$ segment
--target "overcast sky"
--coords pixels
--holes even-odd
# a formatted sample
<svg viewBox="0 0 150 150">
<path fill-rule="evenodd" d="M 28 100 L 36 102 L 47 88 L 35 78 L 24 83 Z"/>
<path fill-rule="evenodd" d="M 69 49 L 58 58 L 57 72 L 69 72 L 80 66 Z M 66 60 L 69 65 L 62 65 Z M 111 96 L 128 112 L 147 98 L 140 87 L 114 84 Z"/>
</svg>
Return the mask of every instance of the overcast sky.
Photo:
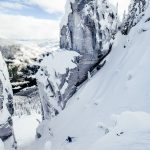
<svg viewBox="0 0 150 150">
<path fill-rule="evenodd" d="M 63 15 L 64 11 L 66 0 L 0 0 L 0 37 L 4 38 L 23 39 L 43 39 L 54 38 L 58 38 L 59 34 L 59 27 L 60 21 Z M 116 1 L 119 1 L 120 10 L 118 10 L 122 13 L 127 6 L 129 0 L 109 0 L 112 1 L 114 5 L 115 3 L 116 5 Z"/>
<path fill-rule="evenodd" d="M 59 24 L 61 19 L 64 12 L 64 8 L 66 1 L 67 0 L 0 0 L 0 37 L 4 38 L 23 39 L 41 39 L 54 38 L 58 38 L 59 32 Z"/>
</svg>

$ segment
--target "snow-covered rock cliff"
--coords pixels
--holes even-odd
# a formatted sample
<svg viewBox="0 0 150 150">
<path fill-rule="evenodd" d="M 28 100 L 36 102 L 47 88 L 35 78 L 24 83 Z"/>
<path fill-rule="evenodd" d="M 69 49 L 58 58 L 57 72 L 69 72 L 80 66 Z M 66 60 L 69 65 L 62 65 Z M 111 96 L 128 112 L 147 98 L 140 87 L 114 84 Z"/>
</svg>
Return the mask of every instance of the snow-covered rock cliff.
<svg viewBox="0 0 150 150">
<path fill-rule="evenodd" d="M 45 109 L 46 107 L 50 107 L 55 106 L 55 114 L 59 113 L 60 109 L 64 109 L 69 98 L 75 93 L 77 89 L 88 77 L 92 72 L 94 68 L 100 69 L 106 63 L 102 61 L 107 54 L 111 51 L 115 34 L 117 32 L 118 22 L 117 12 L 114 7 L 104 0 L 102 1 L 92 0 L 88 1 L 84 0 L 80 0 L 72 1 L 68 0 L 66 6 L 66 13 L 63 21 L 61 24 L 60 47 L 62 52 L 53 53 L 48 56 L 44 54 L 39 66 L 41 67 L 38 73 L 38 78 L 40 95 L 42 100 L 42 106 L 45 107 L 43 111 L 43 116 L 49 116 L 48 119 L 52 113 L 49 108 Z M 75 64 L 74 68 L 69 68 L 68 60 L 70 64 Z M 65 70 L 64 72 L 59 72 L 58 63 L 60 65 L 59 67 Z M 74 60 L 72 56 L 70 55 L 75 54 L 79 53 Z M 54 98 L 58 100 L 54 100 L 55 104 L 52 103 Z M 60 58 L 62 61 L 58 62 Z M 59 110 L 57 106 L 57 105 L 59 105 Z M 58 60 L 58 55 L 60 55 Z"/>
<path fill-rule="evenodd" d="M 110 45 L 112 44 L 111 41 L 117 29 L 118 21 L 117 14 L 117 10 L 105 0 L 89 0 L 91 1 L 83 0 L 76 0 L 74 1 L 68 0 L 66 6 L 66 13 L 61 24 L 61 28 L 60 47 L 63 48 L 76 51 L 84 55 L 90 55 L 92 60 L 93 59 L 98 59 L 98 55 L 100 55 L 102 51 L 107 50 L 108 50 Z"/>
<path fill-rule="evenodd" d="M 11 87 L 10 83 L 9 78 L 7 67 L 2 57 L 1 52 L 0 55 L 0 137 L 6 144 L 6 150 L 10 150 L 16 147 L 15 143 L 16 145 L 13 133 L 13 125 L 11 117 L 12 116 L 14 112 L 13 103 L 13 96 Z"/>
<path fill-rule="evenodd" d="M 71 51 L 63 50 L 65 51 L 59 50 L 56 51 L 52 53 L 47 53 L 42 55 L 39 64 L 40 68 L 36 76 L 38 84 L 39 92 L 41 100 L 43 116 L 43 119 L 49 119 L 54 116 L 56 115 L 65 107 L 66 103 L 76 89 L 76 86 L 75 86 L 77 79 L 78 76 L 76 59 L 79 57 L 79 54 L 75 52 Z"/>
</svg>

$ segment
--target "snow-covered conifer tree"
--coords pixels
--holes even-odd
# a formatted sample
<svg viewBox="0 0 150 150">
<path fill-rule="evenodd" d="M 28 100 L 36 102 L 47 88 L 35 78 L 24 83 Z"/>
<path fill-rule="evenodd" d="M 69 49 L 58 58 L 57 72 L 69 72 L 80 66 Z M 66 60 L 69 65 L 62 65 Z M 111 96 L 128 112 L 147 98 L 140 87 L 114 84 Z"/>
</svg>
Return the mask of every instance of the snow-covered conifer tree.
<svg viewBox="0 0 150 150">
<path fill-rule="evenodd" d="M 147 7 L 148 1 L 149 0 L 132 0 L 130 6 L 129 5 L 129 10 L 128 14 L 124 19 L 123 27 L 122 32 L 122 33 L 126 35 L 127 34 L 129 33 L 130 29 L 134 26 L 139 22 L 143 15 L 143 13 Z"/>
</svg>

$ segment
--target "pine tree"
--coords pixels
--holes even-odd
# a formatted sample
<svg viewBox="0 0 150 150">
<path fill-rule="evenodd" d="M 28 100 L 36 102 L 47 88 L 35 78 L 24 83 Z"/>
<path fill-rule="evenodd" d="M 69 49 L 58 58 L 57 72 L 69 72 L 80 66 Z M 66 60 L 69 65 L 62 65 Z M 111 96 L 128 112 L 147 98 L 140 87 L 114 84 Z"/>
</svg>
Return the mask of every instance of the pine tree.
<svg viewBox="0 0 150 150">
<path fill-rule="evenodd" d="M 98 43 L 97 49 L 99 49 L 104 50 L 109 49 L 110 40 L 111 40 L 113 36 L 117 31 L 118 26 L 119 22 L 118 18 L 117 7 L 116 8 L 111 5 L 108 0 L 100 0 L 102 1 L 95 0 L 95 10 L 94 17 L 96 29 L 96 35 L 97 45 Z M 107 44 L 107 49 L 106 47 Z M 105 44 L 105 48 L 104 46 Z"/>
</svg>

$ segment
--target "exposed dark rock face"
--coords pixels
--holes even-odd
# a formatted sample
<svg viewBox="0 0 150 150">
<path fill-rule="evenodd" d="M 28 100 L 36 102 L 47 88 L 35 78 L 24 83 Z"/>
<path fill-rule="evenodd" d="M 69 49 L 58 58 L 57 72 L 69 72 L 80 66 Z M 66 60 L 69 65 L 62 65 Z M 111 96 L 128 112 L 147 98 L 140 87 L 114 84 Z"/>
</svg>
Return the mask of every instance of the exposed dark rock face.
<svg viewBox="0 0 150 150">
<path fill-rule="evenodd" d="M 0 137 L 4 142 L 9 139 L 12 138 L 11 142 L 7 144 L 6 150 L 16 149 L 16 143 L 13 132 L 13 125 L 11 117 L 12 116 L 14 112 L 13 103 L 13 96 L 11 87 L 8 74 L 7 68 L 5 62 L 3 61 L 1 53 L 0 54 Z"/>
</svg>

